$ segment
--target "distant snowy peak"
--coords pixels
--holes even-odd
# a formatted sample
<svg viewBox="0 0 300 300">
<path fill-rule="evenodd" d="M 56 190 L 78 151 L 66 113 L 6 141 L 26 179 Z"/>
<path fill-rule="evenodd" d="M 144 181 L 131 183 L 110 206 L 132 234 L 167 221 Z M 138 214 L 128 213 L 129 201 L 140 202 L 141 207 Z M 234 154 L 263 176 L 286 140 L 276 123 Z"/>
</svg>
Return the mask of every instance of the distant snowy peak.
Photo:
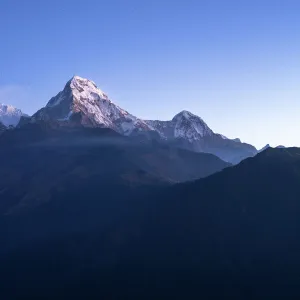
<svg viewBox="0 0 300 300">
<path fill-rule="evenodd" d="M 204 152 L 211 153 L 219 157 L 223 160 L 234 164 L 238 163 L 244 158 L 255 155 L 257 151 L 253 146 L 243 143 L 238 139 L 230 139 L 223 135 L 216 133 L 214 133 L 202 119 L 188 111 L 184 110 L 173 117 L 173 119 L 169 121 L 145 121 L 158 132 L 162 138 L 173 142 L 177 146 L 198 152 Z"/>
<path fill-rule="evenodd" d="M 176 121 L 184 119 L 189 120 L 199 120 L 204 123 L 204 121 L 198 116 L 186 110 L 184 110 L 180 112 L 173 117 L 172 121 L 173 121 L 177 122 Z"/>
<path fill-rule="evenodd" d="M 16 126 L 18 123 L 21 117 L 25 115 L 21 110 L 14 107 L 10 105 L 2 104 L 0 102 L 0 121 L 6 126 Z"/>
<path fill-rule="evenodd" d="M 204 136 L 211 135 L 214 133 L 201 118 L 187 111 L 182 111 L 173 118 L 172 121 L 175 125 L 174 137 L 177 138 L 186 138 L 190 141 L 197 140 L 204 137 Z"/>
<path fill-rule="evenodd" d="M 46 107 L 37 112 L 33 117 L 34 120 L 42 119 L 46 120 L 50 119 L 66 121 L 71 120 L 74 115 L 80 115 L 80 124 L 84 126 L 101 127 L 106 127 L 111 128 L 124 135 L 129 135 L 136 131 L 152 130 L 146 122 L 135 117 L 113 103 L 105 93 L 98 88 L 94 82 L 87 79 L 82 78 L 78 76 L 74 76 L 66 85 L 64 89 L 49 101 Z"/>
<path fill-rule="evenodd" d="M 182 111 L 173 117 L 173 119 L 169 121 L 149 120 L 145 121 L 158 132 L 162 138 L 169 139 L 175 139 L 182 138 L 187 140 L 190 142 L 201 139 L 205 136 L 214 134 L 213 132 L 201 118 L 187 111 Z"/>
</svg>

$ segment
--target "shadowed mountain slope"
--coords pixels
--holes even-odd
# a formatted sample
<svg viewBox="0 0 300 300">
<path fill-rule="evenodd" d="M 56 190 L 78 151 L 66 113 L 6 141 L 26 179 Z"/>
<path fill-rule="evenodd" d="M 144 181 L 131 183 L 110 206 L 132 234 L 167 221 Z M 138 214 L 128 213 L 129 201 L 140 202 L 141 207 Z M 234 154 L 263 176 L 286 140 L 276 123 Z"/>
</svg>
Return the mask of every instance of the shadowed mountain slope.
<svg viewBox="0 0 300 300">
<path fill-rule="evenodd" d="M 184 299 L 223 299 L 227 296 L 231 299 L 274 299 L 274 297 L 296 299 L 300 294 L 299 284 L 300 250 L 299 232 L 300 228 L 300 148 L 280 149 L 269 148 L 256 156 L 214 175 L 194 182 L 170 186 L 145 187 L 136 191 L 117 184 L 99 188 L 93 180 L 69 186 L 46 203 L 30 211 L 24 210 L 0 218 L 6 231 L 2 235 L 2 273 L 5 277 L 5 292 L 14 291 L 15 294 L 44 296 L 53 299 L 77 296 L 93 298 L 102 296 L 111 299 L 131 299 L 135 297 L 142 299 L 164 298 L 169 297 Z M 10 247 L 11 251 L 5 254 L 5 247 Z"/>
<path fill-rule="evenodd" d="M 0 203 L 0 212 L 25 206 L 46 202 L 62 190 L 67 190 L 73 186 L 84 186 L 92 182 L 97 186 L 109 185 L 116 184 L 128 186 L 171 184 L 206 177 L 231 165 L 224 162 L 217 157 L 210 154 L 198 153 L 172 147 L 154 140 L 137 136 L 131 138 L 122 136 L 110 129 L 100 128 L 66 127 L 58 123 L 41 122 L 33 124 L 27 124 L 18 129 L 7 131 L 0 137 L 0 152 L 2 159 L 0 174 L 0 190 L 3 199 Z"/>
</svg>

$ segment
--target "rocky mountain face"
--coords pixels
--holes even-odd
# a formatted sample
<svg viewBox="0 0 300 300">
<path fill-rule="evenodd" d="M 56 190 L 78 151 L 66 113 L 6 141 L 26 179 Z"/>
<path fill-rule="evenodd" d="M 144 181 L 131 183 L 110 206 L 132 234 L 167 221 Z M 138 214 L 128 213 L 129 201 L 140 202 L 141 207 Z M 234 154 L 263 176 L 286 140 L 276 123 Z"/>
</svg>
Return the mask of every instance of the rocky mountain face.
<svg viewBox="0 0 300 300">
<path fill-rule="evenodd" d="M 25 115 L 21 110 L 9 105 L 1 104 L 0 102 L 0 120 L 6 127 L 10 126 L 14 126 L 14 127 L 18 124 L 21 117 Z"/>
<path fill-rule="evenodd" d="M 216 155 L 225 161 L 236 164 L 247 157 L 256 155 L 257 151 L 253 146 L 243 143 L 238 139 L 231 140 L 220 134 L 215 134 L 201 118 L 187 111 L 183 111 L 176 115 L 171 121 L 143 120 L 129 113 L 112 102 L 106 94 L 97 87 L 95 83 L 87 79 L 82 78 L 78 76 L 74 76 L 66 85 L 65 88 L 49 101 L 46 106 L 34 114 L 31 118 L 23 117 L 20 121 L 20 126 L 29 122 L 50 121 L 59 121 L 61 125 L 68 126 L 101 127 L 110 128 L 121 134 L 126 136 L 135 135 L 146 135 L 156 139 L 161 139 L 169 143 L 178 147 L 199 152 L 206 152 Z"/>
</svg>

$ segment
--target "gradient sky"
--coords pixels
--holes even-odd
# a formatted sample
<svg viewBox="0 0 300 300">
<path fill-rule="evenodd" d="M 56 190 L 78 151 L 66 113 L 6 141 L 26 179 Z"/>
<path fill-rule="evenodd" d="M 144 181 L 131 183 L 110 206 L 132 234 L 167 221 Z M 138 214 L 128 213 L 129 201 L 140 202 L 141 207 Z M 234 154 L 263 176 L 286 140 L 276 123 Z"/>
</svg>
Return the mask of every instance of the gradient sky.
<svg viewBox="0 0 300 300">
<path fill-rule="evenodd" d="M 11 104 L 30 114 L 34 112 L 60 91 L 68 80 L 75 74 L 95 81 L 100 88 L 108 94 L 113 101 L 133 114 L 143 118 L 168 120 L 184 108 L 202 117 L 213 130 L 232 138 L 237 137 L 260 148 L 267 143 L 273 145 L 300 146 L 300 0 L 126 0 L 86 1 L 0 0 L 0 102 Z"/>
</svg>

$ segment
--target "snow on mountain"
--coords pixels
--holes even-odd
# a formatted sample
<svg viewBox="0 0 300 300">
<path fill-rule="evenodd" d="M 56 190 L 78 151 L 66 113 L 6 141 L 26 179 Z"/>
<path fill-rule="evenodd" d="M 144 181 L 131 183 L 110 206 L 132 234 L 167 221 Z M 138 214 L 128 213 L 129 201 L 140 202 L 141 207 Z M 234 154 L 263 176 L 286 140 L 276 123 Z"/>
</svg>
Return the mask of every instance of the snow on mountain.
<svg viewBox="0 0 300 300">
<path fill-rule="evenodd" d="M 211 135 L 214 133 L 201 118 L 187 111 L 183 111 L 174 116 L 174 117 L 171 121 L 147 120 L 146 122 L 158 132 L 162 138 L 167 139 L 173 139 L 182 138 L 192 143 L 192 142 L 200 139 L 207 135 Z"/>
<path fill-rule="evenodd" d="M 93 81 L 75 76 L 66 84 L 65 88 L 49 101 L 46 106 L 34 114 L 30 119 L 26 118 L 22 118 L 20 122 L 21 126 L 28 122 L 35 122 L 40 120 L 47 121 L 57 121 L 62 124 L 91 127 L 104 127 L 113 129 L 123 135 L 144 134 L 157 137 L 176 146 L 198 152 L 205 152 L 215 154 L 227 162 L 236 163 L 247 157 L 255 155 L 257 151 L 253 146 L 243 143 L 238 139 L 231 140 L 222 135 L 213 132 L 201 118 L 185 110 L 174 116 L 172 120 L 168 121 L 150 120 L 143 120 L 136 117 L 113 103 L 105 93 L 99 89 Z"/>
<path fill-rule="evenodd" d="M 214 133 L 201 118 L 187 111 L 183 111 L 178 114 L 172 119 L 172 122 L 175 122 L 174 135 L 175 138 L 184 138 L 189 139 L 187 140 L 191 142 L 193 141 L 208 135 L 212 135 Z"/>
<path fill-rule="evenodd" d="M 157 131 L 158 131 L 162 138 L 168 139 L 172 139 L 181 138 L 185 139 L 191 143 L 201 140 L 205 137 L 216 135 L 221 138 L 225 140 L 230 140 L 241 144 L 241 140 L 237 138 L 233 139 L 230 139 L 225 136 L 221 134 L 214 133 L 203 120 L 203 119 L 196 115 L 195 115 L 188 111 L 184 110 L 173 117 L 171 121 L 147 120 L 146 122 Z"/>
<path fill-rule="evenodd" d="M 243 143 L 238 139 L 229 139 L 222 134 L 214 133 L 201 118 L 187 111 L 182 111 L 169 121 L 161 121 L 157 120 L 153 121 L 149 120 L 145 121 L 158 132 L 162 138 L 171 142 L 177 146 L 198 152 L 204 152 L 211 153 L 219 157 L 223 160 L 234 164 L 238 163 L 246 157 L 253 156 L 258 152 L 253 146 Z"/>
<path fill-rule="evenodd" d="M 10 105 L 2 104 L 0 102 L 0 120 L 6 127 L 9 126 L 16 126 L 18 123 L 21 117 L 21 116 L 25 115 L 21 110 L 14 107 Z"/>
<path fill-rule="evenodd" d="M 58 120 L 65 121 L 72 120 L 74 115 L 80 115 L 80 124 L 85 126 L 106 127 L 113 129 L 122 134 L 129 135 L 136 131 L 147 131 L 152 130 L 147 123 L 124 110 L 113 103 L 104 92 L 99 89 L 94 82 L 75 75 L 66 85 L 63 91 L 59 92 L 56 96 L 51 99 L 46 106 L 33 115 L 32 120 Z"/>
</svg>

